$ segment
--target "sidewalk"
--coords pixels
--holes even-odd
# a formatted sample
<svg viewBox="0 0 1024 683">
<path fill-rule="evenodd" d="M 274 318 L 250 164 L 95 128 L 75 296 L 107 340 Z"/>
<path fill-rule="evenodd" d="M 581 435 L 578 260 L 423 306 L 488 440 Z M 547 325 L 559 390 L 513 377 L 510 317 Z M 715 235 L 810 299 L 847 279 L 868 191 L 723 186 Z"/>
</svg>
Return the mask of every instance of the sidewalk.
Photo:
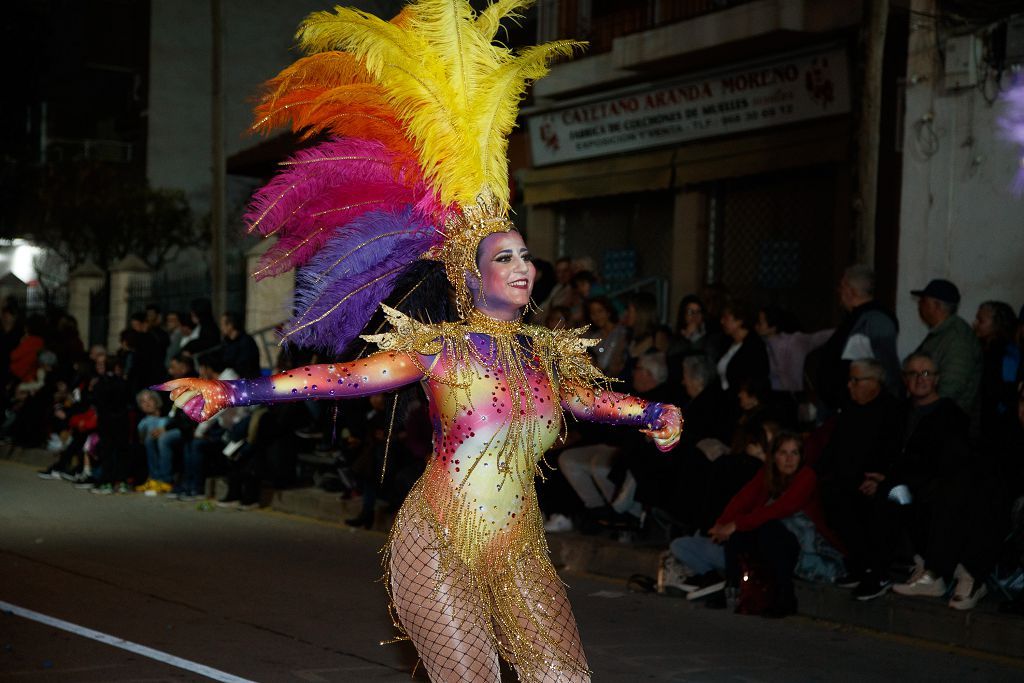
<svg viewBox="0 0 1024 683">
<path fill-rule="evenodd" d="M 890 594 L 869 602 L 859 602 L 851 599 L 848 591 L 831 586 L 797 582 L 800 615 L 852 627 L 927 640 L 946 646 L 956 646 L 1014 658 L 1024 658 L 1024 618 L 1000 614 L 997 610 L 999 598 L 991 595 L 985 599 L 973 611 L 961 612 L 948 608 L 943 600 L 912 598 Z M 569 533 L 548 535 L 552 560 L 559 569 L 624 580 L 634 573 L 656 575 L 659 548 L 630 545 L 600 537 Z M 282 490 L 265 489 L 261 501 L 264 507 L 277 511 L 339 524 L 360 513 L 360 500 L 341 500 L 340 495 L 315 488 L 299 488 Z M 52 454 L 45 451 L 0 448 L 0 458 L 43 469 L 53 461 Z M 222 480 L 210 479 L 207 486 L 208 496 L 224 495 L 225 487 Z M 374 530 L 387 531 L 392 519 L 378 510 Z M 666 596 L 664 600 L 681 600 Z"/>
</svg>

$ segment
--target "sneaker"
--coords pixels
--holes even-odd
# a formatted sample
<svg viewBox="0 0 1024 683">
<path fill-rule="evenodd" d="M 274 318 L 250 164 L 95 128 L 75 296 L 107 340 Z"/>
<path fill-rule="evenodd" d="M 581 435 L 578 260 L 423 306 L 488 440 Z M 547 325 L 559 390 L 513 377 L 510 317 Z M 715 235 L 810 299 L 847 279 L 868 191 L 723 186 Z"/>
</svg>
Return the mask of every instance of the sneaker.
<svg viewBox="0 0 1024 683">
<path fill-rule="evenodd" d="M 987 593 L 987 588 L 984 582 L 975 581 L 973 577 L 965 571 L 960 574 L 954 587 L 953 594 L 948 603 L 951 608 L 963 611 L 973 609 L 977 604 Z"/>
<path fill-rule="evenodd" d="M 62 477 L 62 472 L 52 467 L 45 470 L 38 471 L 37 475 L 40 479 L 49 480 L 60 480 Z"/>
<path fill-rule="evenodd" d="M 299 428 L 294 431 L 295 435 L 302 439 L 323 439 L 323 432 L 315 427 L 309 426 L 310 427 Z"/>
<path fill-rule="evenodd" d="M 114 488 L 113 484 L 107 483 L 101 485 L 92 487 L 90 492 L 94 494 L 103 495 L 110 495 L 114 493 Z"/>
<path fill-rule="evenodd" d="M 927 570 L 922 569 L 915 572 L 909 580 L 905 583 L 894 584 L 892 590 L 900 595 L 915 596 L 940 597 L 946 593 L 947 587 L 944 579 Z"/>
<path fill-rule="evenodd" d="M 884 595 L 892 586 L 892 582 L 887 578 L 877 576 L 872 572 L 865 572 L 862 578 L 853 590 L 851 594 L 853 598 L 859 601 L 867 601 Z"/>
<path fill-rule="evenodd" d="M 686 583 L 691 577 L 692 571 L 686 566 L 675 558 L 670 552 L 666 551 L 662 556 L 659 567 L 657 590 L 660 594 L 676 596 L 681 596 L 692 591 L 693 588 Z"/>
<path fill-rule="evenodd" d="M 544 526 L 544 531 L 551 533 L 561 533 L 568 532 L 573 530 L 573 523 L 571 519 L 565 515 L 558 513 L 553 513 Z"/>
<path fill-rule="evenodd" d="M 161 493 L 155 488 L 149 488 L 142 492 L 145 497 L 156 497 Z"/>
<path fill-rule="evenodd" d="M 249 511 L 260 508 L 260 504 L 257 502 L 252 502 L 248 503 L 240 503 L 237 508 L 240 511 Z"/>
<path fill-rule="evenodd" d="M 232 499 L 230 500 L 222 500 L 216 502 L 216 507 L 226 509 L 238 509 L 240 506 L 240 501 L 236 499 Z"/>
<path fill-rule="evenodd" d="M 151 490 L 155 490 L 155 486 L 156 482 L 152 479 L 147 479 L 144 483 L 134 488 L 134 492 L 145 493 Z"/>
<path fill-rule="evenodd" d="M 693 601 L 725 590 L 726 580 L 722 575 L 715 571 L 710 571 L 695 579 L 696 583 L 694 589 L 687 594 L 687 599 Z"/>
<path fill-rule="evenodd" d="M 130 485 L 125 482 L 121 482 L 116 485 L 116 493 L 121 494 L 128 494 L 132 492 Z"/>
<path fill-rule="evenodd" d="M 155 490 L 157 494 L 165 494 L 169 493 L 174 489 L 173 484 L 168 482 L 160 481 L 156 481 L 156 485 Z"/>
<path fill-rule="evenodd" d="M 74 484 L 74 488 L 81 490 L 91 490 L 95 488 L 98 484 L 96 480 L 90 477 L 85 478 L 85 479 Z"/>
<path fill-rule="evenodd" d="M 860 584 L 863 578 L 863 575 L 859 573 L 851 573 L 840 576 L 835 580 L 835 584 L 837 587 L 850 589 L 855 588 Z"/>
<path fill-rule="evenodd" d="M 203 496 L 193 493 L 181 493 L 177 495 L 177 500 L 184 502 L 195 502 L 203 499 Z"/>
</svg>

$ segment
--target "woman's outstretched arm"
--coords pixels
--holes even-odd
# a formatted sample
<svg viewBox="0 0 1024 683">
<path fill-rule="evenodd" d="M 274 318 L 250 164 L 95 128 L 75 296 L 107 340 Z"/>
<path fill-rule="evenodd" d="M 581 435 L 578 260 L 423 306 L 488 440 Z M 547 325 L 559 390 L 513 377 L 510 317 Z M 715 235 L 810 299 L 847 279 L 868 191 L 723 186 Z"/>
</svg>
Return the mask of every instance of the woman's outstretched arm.
<svg viewBox="0 0 1024 683">
<path fill-rule="evenodd" d="M 404 352 L 382 351 L 362 359 L 350 362 L 302 366 L 268 377 L 227 381 L 187 378 L 169 381 L 153 388 L 171 391 L 171 399 L 191 418 L 201 422 L 207 420 L 226 407 L 301 400 L 354 398 L 393 390 L 422 379 L 431 359 Z"/>
<path fill-rule="evenodd" d="M 668 451 L 675 447 L 680 437 L 683 419 L 679 408 L 674 405 L 647 401 L 640 398 L 616 392 L 590 388 L 564 382 L 559 386 L 562 408 L 578 419 L 606 424 L 641 427 L 641 432 L 652 437 L 659 450 Z"/>
</svg>

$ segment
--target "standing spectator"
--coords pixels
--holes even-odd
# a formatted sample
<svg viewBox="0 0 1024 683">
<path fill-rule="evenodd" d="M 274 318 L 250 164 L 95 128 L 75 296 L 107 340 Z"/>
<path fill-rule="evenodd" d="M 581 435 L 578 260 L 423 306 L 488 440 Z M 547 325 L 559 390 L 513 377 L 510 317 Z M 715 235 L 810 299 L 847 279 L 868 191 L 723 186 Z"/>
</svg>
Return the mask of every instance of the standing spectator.
<svg viewBox="0 0 1024 683">
<path fill-rule="evenodd" d="M 713 362 L 717 361 L 723 351 L 723 340 L 720 332 L 714 332 L 709 329 L 706 311 L 702 302 L 697 296 L 691 294 L 684 297 L 679 304 L 676 333 L 669 351 L 671 363 L 674 357 L 680 360 L 686 356 L 697 354 L 703 354 L 709 357 Z"/>
<path fill-rule="evenodd" d="M 889 471 L 899 449 L 899 441 L 903 426 L 903 407 L 885 388 L 885 370 L 876 359 L 861 359 L 851 362 L 848 386 L 851 401 L 842 408 L 836 418 L 835 429 L 815 467 L 819 477 L 821 496 L 828 525 L 833 528 L 848 550 L 847 577 L 837 582 L 844 587 L 854 587 L 859 584 L 868 565 L 868 522 L 872 513 L 871 506 L 876 503 L 877 486 L 866 485 L 870 480 L 867 473 L 883 473 Z"/>
<path fill-rule="evenodd" d="M 840 303 L 846 314 L 823 348 L 817 383 L 818 398 L 831 411 L 838 410 L 847 399 L 846 385 L 851 361 L 863 358 L 873 358 L 880 362 L 885 371 L 887 388 L 898 398 L 901 394 L 899 357 L 896 348 L 898 323 L 894 315 L 874 299 L 875 273 L 869 266 L 853 265 L 845 270 L 838 286 L 838 292 Z"/>
<path fill-rule="evenodd" d="M 102 473 L 93 492 L 98 494 L 125 493 L 129 492 L 128 480 L 132 470 L 130 439 L 131 427 L 129 416 L 130 393 L 124 375 L 125 358 L 122 354 L 108 359 L 106 364 L 97 363 L 97 368 L 104 370 L 94 381 L 91 393 L 97 416 L 98 454 Z"/>
<path fill-rule="evenodd" d="M 243 328 L 240 315 L 235 312 L 226 312 L 221 316 L 220 327 L 223 336 L 222 349 L 222 356 L 226 366 L 233 369 L 240 377 L 259 377 L 260 370 L 259 350 L 252 336 L 246 333 Z"/>
<path fill-rule="evenodd" d="M 623 372 L 619 377 L 625 381 L 627 392 L 631 390 L 632 374 L 639 357 L 647 353 L 657 352 L 656 343 L 656 334 L 658 329 L 657 314 L 657 302 L 653 294 L 645 292 L 639 292 L 629 295 L 625 312 L 621 320 L 622 324 L 629 330 L 630 337 L 626 352 L 626 360 Z"/>
<path fill-rule="evenodd" d="M 11 354 L 20 342 L 23 332 L 23 327 L 19 318 L 17 309 L 8 304 L 3 306 L 0 310 L 0 377 L 5 387 L 8 383 L 8 375 L 10 371 Z"/>
<path fill-rule="evenodd" d="M 572 308 L 574 301 L 574 297 L 572 285 L 573 270 L 571 257 L 561 257 L 556 260 L 554 266 L 555 283 L 546 299 L 540 306 L 545 313 L 556 307 Z"/>
<path fill-rule="evenodd" d="M 938 373 L 942 379 L 939 385 L 939 394 L 954 400 L 959 407 L 970 416 L 975 415 L 982 370 L 982 359 L 981 348 L 969 325 L 956 314 L 961 295 L 956 286 L 947 280 L 934 279 L 923 290 L 914 290 L 910 293 L 918 298 L 918 312 L 929 331 L 914 353 L 925 353 L 934 361 Z"/>
<path fill-rule="evenodd" d="M 591 338 L 599 339 L 600 343 L 591 349 L 595 365 L 606 375 L 612 377 L 618 376 L 621 372 L 625 363 L 625 354 L 628 335 L 626 329 L 617 323 L 617 315 L 613 306 L 607 298 L 602 296 L 590 299 L 586 304 L 587 322 L 591 327 L 587 336 Z"/>
<path fill-rule="evenodd" d="M 773 305 L 759 309 L 755 330 L 765 342 L 769 359 L 771 388 L 775 391 L 796 395 L 804 390 L 804 363 L 809 353 L 825 344 L 835 330 L 824 330 L 809 334 L 798 331 L 785 312 Z"/>
<path fill-rule="evenodd" d="M 176 311 L 169 311 L 165 317 L 165 328 L 168 335 L 168 343 L 164 361 L 165 366 L 169 365 L 172 358 L 179 353 L 181 346 L 181 342 L 184 336 L 184 330 L 181 323 L 184 316 Z"/>
<path fill-rule="evenodd" d="M 739 300 L 732 300 L 725 305 L 720 321 L 723 332 L 731 341 L 731 345 L 718 362 L 717 368 L 723 389 L 735 397 L 741 382 L 747 379 L 765 387 L 769 384 L 769 361 L 765 344 L 761 337 L 752 330 L 756 321 L 754 313 L 747 303 Z"/>
<path fill-rule="evenodd" d="M 131 358 L 126 369 L 126 375 L 134 396 L 144 388 L 158 383 L 167 378 L 163 361 L 165 356 L 165 349 L 160 346 L 160 341 L 152 334 L 148 324 L 146 314 L 142 312 L 137 312 L 131 315 L 130 324 L 130 335 L 122 335 L 122 341 L 130 346 Z"/>
<path fill-rule="evenodd" d="M 205 298 L 192 299 L 190 306 L 190 317 L 195 327 L 188 342 L 182 341 L 182 349 L 192 355 L 197 355 L 220 344 L 220 336 L 218 324 L 214 318 L 210 300 Z"/>
<path fill-rule="evenodd" d="M 156 303 L 150 303 L 145 307 L 146 328 L 149 334 L 156 340 L 156 344 L 162 355 L 161 362 L 164 367 L 166 365 L 165 361 L 170 357 L 167 354 L 170 341 L 169 333 L 164 329 L 164 322 L 161 308 Z"/>
<path fill-rule="evenodd" d="M 591 271 L 583 270 L 574 274 L 571 280 L 571 285 L 573 294 L 570 312 L 570 320 L 573 325 L 581 325 L 585 320 L 587 312 L 585 309 L 587 300 L 599 293 L 595 275 Z"/>
<path fill-rule="evenodd" d="M 1017 321 L 1012 308 L 1003 301 L 986 301 L 979 306 L 973 325 L 974 331 L 982 347 L 983 359 L 983 369 L 980 388 L 980 418 L 981 434 L 988 437 L 998 432 L 1002 421 L 1016 421 L 1015 411 L 1017 392 L 1017 378 L 1021 362 L 1021 351 L 1016 341 Z"/>
</svg>

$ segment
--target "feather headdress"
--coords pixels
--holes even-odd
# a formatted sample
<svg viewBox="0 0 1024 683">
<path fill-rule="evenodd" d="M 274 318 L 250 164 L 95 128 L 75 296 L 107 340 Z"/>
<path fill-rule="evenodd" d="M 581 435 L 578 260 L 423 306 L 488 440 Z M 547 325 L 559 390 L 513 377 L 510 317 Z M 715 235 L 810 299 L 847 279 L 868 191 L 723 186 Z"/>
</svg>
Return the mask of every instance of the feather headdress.
<svg viewBox="0 0 1024 683">
<path fill-rule="evenodd" d="M 489 233 L 512 228 L 507 218 L 509 195 L 506 140 L 515 124 L 519 102 L 528 84 L 546 74 L 552 58 L 570 55 L 579 42 L 558 41 L 516 52 L 494 42 L 501 20 L 532 4 L 532 0 L 498 0 L 478 14 L 466 0 L 413 0 L 390 22 L 358 10 L 338 7 L 308 16 L 297 32 L 298 43 L 308 54 L 268 82 L 256 110 L 255 131 L 266 131 L 287 124 L 306 137 L 321 135 L 329 137 L 285 162 L 280 173 L 254 196 L 246 218 L 251 230 L 279 238 L 253 275 L 263 277 L 302 267 L 295 292 L 299 313 L 285 334 L 294 341 L 343 350 L 356 336 L 405 270 L 422 257 L 442 260 L 464 316 L 472 305 L 464 276 L 476 271 L 475 254 L 479 241 Z"/>
</svg>

